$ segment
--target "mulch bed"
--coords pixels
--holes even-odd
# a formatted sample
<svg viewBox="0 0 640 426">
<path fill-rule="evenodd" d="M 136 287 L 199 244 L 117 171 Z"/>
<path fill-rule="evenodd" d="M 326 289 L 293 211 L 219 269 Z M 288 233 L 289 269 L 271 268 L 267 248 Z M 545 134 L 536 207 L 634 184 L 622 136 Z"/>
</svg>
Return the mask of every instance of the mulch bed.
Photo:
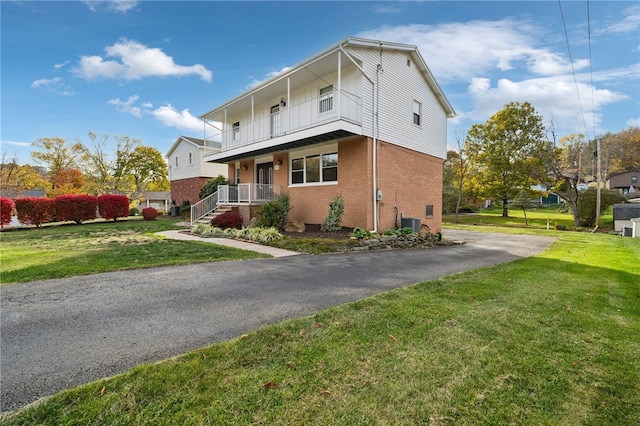
<svg viewBox="0 0 640 426">
<path fill-rule="evenodd" d="M 281 232 L 283 235 L 291 237 L 307 238 L 312 237 L 322 238 L 339 239 L 350 239 L 351 234 L 354 228 L 342 227 L 342 229 L 338 231 L 334 231 L 328 232 L 321 231 L 321 225 L 317 224 L 305 224 L 305 230 L 302 232 Z"/>
</svg>

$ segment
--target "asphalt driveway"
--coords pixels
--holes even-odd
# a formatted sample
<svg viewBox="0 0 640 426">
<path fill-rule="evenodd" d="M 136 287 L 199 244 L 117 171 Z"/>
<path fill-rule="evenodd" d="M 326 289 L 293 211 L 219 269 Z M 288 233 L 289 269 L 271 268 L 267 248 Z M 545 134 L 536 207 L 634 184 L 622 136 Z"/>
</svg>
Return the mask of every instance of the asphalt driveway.
<svg viewBox="0 0 640 426">
<path fill-rule="evenodd" d="M 58 391 L 122 372 L 140 363 L 154 361 L 181 354 L 215 342 L 238 336 L 254 328 L 287 318 L 308 315 L 324 308 L 363 298 L 398 287 L 533 255 L 546 249 L 553 239 L 548 237 L 481 233 L 445 230 L 445 239 L 466 240 L 466 244 L 437 247 L 429 250 L 405 250 L 311 256 L 306 255 L 278 258 L 202 264 L 117 272 L 4 286 L 0 288 L 0 362 L 1 392 L 0 411 L 13 410 Z"/>
</svg>

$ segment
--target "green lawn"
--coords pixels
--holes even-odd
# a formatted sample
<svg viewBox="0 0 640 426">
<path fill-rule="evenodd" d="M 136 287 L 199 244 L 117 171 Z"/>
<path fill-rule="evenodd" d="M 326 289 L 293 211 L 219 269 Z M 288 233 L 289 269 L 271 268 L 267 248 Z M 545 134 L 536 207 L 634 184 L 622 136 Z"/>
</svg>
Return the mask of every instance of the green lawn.
<svg viewBox="0 0 640 426">
<path fill-rule="evenodd" d="M 458 218 L 458 223 L 472 225 L 484 225 L 510 227 L 525 227 L 525 223 L 524 212 L 519 208 L 511 208 L 508 210 L 509 218 L 502 218 L 502 207 L 493 207 L 486 209 L 479 209 L 478 212 L 470 214 L 460 214 Z M 538 207 L 527 209 L 526 213 L 527 219 L 527 227 L 533 229 L 556 229 L 556 226 L 562 226 L 568 229 L 574 229 L 573 215 L 557 206 L 538 206 Z M 608 229 L 613 228 L 612 207 L 601 215 L 601 228 Z M 443 222 L 453 224 L 455 217 L 453 214 L 443 215 Z"/>
<path fill-rule="evenodd" d="M 541 231 L 559 237 L 549 250 L 535 257 L 418 284 L 300 318 L 268 326 L 231 341 L 218 343 L 178 358 L 136 368 L 124 374 L 60 393 L 43 403 L 1 421 L 8 425 L 62 424 L 103 425 L 300 424 L 341 425 L 348 424 L 405 425 L 425 424 L 640 425 L 640 240 L 600 234 Z"/>
<path fill-rule="evenodd" d="M 166 239 L 154 234 L 161 231 L 181 228 L 175 227 L 178 220 L 167 218 L 149 221 L 137 218 L 112 222 L 97 221 L 80 225 L 64 225 L 6 231 L 0 234 L 0 278 L 2 284 L 66 277 L 126 269 L 216 261 L 265 257 L 256 253 L 219 246 L 205 242 L 181 241 Z"/>
</svg>

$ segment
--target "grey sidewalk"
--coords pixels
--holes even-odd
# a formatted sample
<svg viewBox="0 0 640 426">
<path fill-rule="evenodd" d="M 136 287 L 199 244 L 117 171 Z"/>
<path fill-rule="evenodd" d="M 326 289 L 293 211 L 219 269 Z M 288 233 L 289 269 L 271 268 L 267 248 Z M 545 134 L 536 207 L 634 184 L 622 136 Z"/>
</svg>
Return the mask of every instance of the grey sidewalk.
<svg viewBox="0 0 640 426">
<path fill-rule="evenodd" d="M 178 230 L 173 230 L 169 231 L 158 232 L 157 234 L 171 239 L 184 240 L 192 240 L 217 244 L 219 245 L 257 252 L 270 255 L 274 257 L 284 257 L 297 255 L 301 253 L 262 245 L 259 244 L 227 238 L 210 238 L 200 237 L 185 233 Z"/>
</svg>

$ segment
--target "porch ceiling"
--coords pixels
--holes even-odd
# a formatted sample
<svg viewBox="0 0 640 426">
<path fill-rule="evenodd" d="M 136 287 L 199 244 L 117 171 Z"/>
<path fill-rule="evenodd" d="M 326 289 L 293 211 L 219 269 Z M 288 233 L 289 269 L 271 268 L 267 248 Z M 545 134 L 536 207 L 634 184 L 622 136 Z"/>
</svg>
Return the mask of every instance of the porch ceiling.
<svg viewBox="0 0 640 426">
<path fill-rule="evenodd" d="M 224 153 L 217 154 L 215 161 L 217 163 L 227 163 L 235 161 L 271 153 L 285 151 L 306 146 L 327 142 L 355 135 L 357 134 L 343 129 L 338 130 L 332 131 L 308 137 L 285 143 L 253 150 L 237 154 L 230 151 L 228 155 L 224 156 Z"/>
</svg>

